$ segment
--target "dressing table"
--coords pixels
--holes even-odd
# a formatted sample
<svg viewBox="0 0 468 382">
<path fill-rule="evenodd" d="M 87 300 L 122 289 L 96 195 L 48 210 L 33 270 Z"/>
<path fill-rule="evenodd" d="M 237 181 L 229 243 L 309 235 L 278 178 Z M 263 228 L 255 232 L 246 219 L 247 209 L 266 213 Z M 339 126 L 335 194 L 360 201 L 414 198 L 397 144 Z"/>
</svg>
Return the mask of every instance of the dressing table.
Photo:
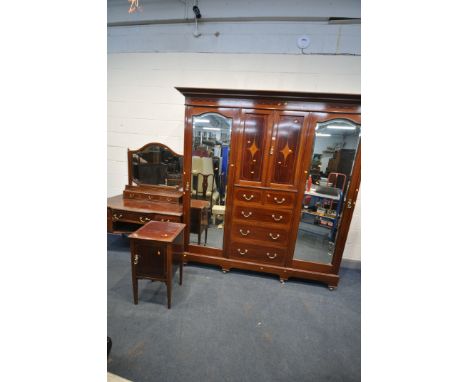
<svg viewBox="0 0 468 382">
<path fill-rule="evenodd" d="M 107 203 L 107 233 L 129 233 L 133 232 L 150 221 L 174 222 L 181 223 L 183 219 L 183 213 L 182 198 L 184 194 L 182 190 L 182 170 L 183 156 L 175 153 L 168 147 L 159 143 L 149 143 L 139 149 L 135 150 L 128 150 L 128 182 L 122 194 L 108 198 Z"/>
</svg>

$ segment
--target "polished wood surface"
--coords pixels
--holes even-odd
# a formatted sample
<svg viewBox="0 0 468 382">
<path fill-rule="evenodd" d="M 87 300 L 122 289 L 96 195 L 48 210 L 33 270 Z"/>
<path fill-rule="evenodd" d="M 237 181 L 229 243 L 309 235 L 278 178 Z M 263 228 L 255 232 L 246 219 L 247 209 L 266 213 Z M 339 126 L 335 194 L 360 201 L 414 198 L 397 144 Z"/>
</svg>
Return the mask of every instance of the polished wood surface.
<svg viewBox="0 0 468 382">
<path fill-rule="evenodd" d="M 299 152 L 301 133 L 305 118 L 304 116 L 282 114 L 278 113 L 274 134 L 273 133 L 274 143 L 271 150 L 273 157 L 271 164 L 271 173 L 269 183 L 288 184 L 294 185 L 294 175 Z"/>
<path fill-rule="evenodd" d="M 122 194 L 117 196 L 111 197 L 107 199 L 107 203 L 108 207 L 118 210 L 125 210 L 137 212 L 148 213 L 154 213 L 166 215 L 179 216 L 179 217 L 183 215 L 183 211 L 182 206 L 177 204 L 157 201 L 152 201 L 129 199 L 125 199 Z"/>
<path fill-rule="evenodd" d="M 267 135 L 267 130 L 271 113 L 259 113 L 244 111 L 241 136 L 240 140 L 241 149 L 240 153 L 241 155 L 239 163 L 241 162 L 239 178 L 237 179 L 251 182 L 260 182 L 263 174 L 263 166 L 267 153 Z"/>
<path fill-rule="evenodd" d="M 191 152 L 192 132 L 191 117 L 206 112 L 214 112 L 233 119 L 233 124 L 230 159 L 230 172 L 236 174 L 228 180 L 228 199 L 226 205 L 224 247 L 220 250 L 190 245 L 186 260 L 218 265 L 224 270 L 236 268 L 276 274 L 282 280 L 295 277 L 321 281 L 335 288 L 339 281 L 339 267 L 354 205 L 345 209 L 338 233 L 332 264 L 306 262 L 293 259 L 305 185 L 307 169 L 314 141 L 316 123 L 341 118 L 360 123 L 360 95 L 346 94 L 311 93 L 218 89 L 177 88 L 185 97 L 186 107 L 184 161 L 184 184 L 190 191 Z M 355 200 L 360 181 L 360 155 L 356 162 L 351 184 L 355 194 L 350 196 Z M 190 202 L 184 201 L 184 222 L 188 221 L 190 213 Z M 268 222 L 272 214 L 282 223 L 273 220 Z M 283 241 L 282 232 L 287 234 Z M 276 249 L 273 253 L 266 249 Z M 280 229 L 276 234 L 274 228 Z"/>
<path fill-rule="evenodd" d="M 150 240 L 164 242 L 170 242 L 174 241 L 177 236 L 182 232 L 185 227 L 185 224 L 169 222 L 150 221 L 142 227 L 127 237 L 131 238 L 145 240 Z"/>
</svg>

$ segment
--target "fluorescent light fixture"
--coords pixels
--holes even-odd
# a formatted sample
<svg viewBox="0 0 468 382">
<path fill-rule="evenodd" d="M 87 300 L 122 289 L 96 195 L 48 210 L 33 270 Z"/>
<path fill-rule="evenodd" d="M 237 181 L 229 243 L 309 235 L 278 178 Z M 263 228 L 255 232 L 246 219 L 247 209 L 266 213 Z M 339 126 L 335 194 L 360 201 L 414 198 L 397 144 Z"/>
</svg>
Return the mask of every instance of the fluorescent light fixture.
<svg viewBox="0 0 468 382">
<path fill-rule="evenodd" d="M 205 130 L 220 131 L 221 131 L 221 128 L 208 127 L 204 127 L 201 129 Z"/>
<path fill-rule="evenodd" d="M 194 118 L 194 122 L 207 123 L 211 122 L 210 121 L 209 119 L 203 118 Z"/>
<path fill-rule="evenodd" d="M 326 126 L 326 128 L 331 129 L 348 130 L 355 130 L 356 128 L 355 126 L 339 125 L 328 125 L 330 126 Z"/>
<path fill-rule="evenodd" d="M 330 137 L 332 135 L 330 134 L 320 133 L 316 133 L 316 136 L 326 137 Z"/>
</svg>

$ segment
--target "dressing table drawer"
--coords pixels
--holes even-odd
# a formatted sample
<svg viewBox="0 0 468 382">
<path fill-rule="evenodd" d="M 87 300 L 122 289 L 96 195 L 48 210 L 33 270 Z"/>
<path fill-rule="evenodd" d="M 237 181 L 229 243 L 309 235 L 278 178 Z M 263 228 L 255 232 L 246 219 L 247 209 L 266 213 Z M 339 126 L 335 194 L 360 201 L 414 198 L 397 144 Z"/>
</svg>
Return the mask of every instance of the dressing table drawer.
<svg viewBox="0 0 468 382">
<path fill-rule="evenodd" d="M 264 201 L 265 205 L 270 207 L 274 206 L 276 208 L 293 208 L 295 201 L 296 197 L 296 193 L 290 192 L 266 191 L 265 192 L 265 197 Z"/>
<path fill-rule="evenodd" d="M 262 192 L 263 191 L 254 189 L 246 188 L 236 188 L 234 192 L 235 196 L 235 201 L 240 202 L 252 204 L 260 204 L 261 202 L 262 196 Z"/>
<path fill-rule="evenodd" d="M 180 218 L 176 216 L 165 215 L 150 213 L 144 213 L 131 211 L 119 210 L 111 210 L 111 218 L 113 222 L 121 221 L 126 222 L 144 224 L 152 220 L 176 222 L 180 222 Z"/>
<path fill-rule="evenodd" d="M 230 247 L 230 258 L 251 261 L 267 264 L 278 265 L 283 264 L 285 256 L 286 250 L 285 248 L 278 248 L 259 246 L 251 244 L 247 244 L 239 242 L 233 242 Z"/>
<path fill-rule="evenodd" d="M 234 217 L 237 221 L 246 223 L 253 222 L 261 222 L 273 225 L 283 225 L 290 224 L 292 215 L 289 211 L 278 211 L 268 208 L 259 208 L 244 206 L 235 206 L 234 211 Z"/>
<path fill-rule="evenodd" d="M 234 223 L 232 226 L 231 236 L 231 240 L 236 241 L 246 241 L 254 240 L 263 242 L 267 245 L 271 245 L 275 246 L 279 245 L 283 246 L 287 244 L 288 240 L 288 231 L 283 229 L 273 228 L 264 227 L 256 225 L 250 225 L 239 223 Z"/>
<path fill-rule="evenodd" d="M 142 192 L 138 192 L 134 191 L 124 190 L 124 198 L 127 199 L 141 200 L 150 201 L 159 201 L 173 203 L 179 203 L 181 199 L 181 197 L 177 196 L 173 196 L 153 194 Z"/>
</svg>

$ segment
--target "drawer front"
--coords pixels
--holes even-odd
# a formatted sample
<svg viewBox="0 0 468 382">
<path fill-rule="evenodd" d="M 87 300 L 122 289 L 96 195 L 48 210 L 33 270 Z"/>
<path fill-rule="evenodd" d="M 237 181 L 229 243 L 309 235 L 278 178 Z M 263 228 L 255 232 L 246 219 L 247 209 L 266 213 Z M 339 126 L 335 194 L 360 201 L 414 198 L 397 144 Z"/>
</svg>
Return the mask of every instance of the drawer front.
<svg viewBox="0 0 468 382">
<path fill-rule="evenodd" d="M 254 204 L 261 204 L 262 194 L 261 190 L 258 190 L 246 188 L 236 188 L 234 192 L 236 201 L 245 203 Z"/>
<path fill-rule="evenodd" d="M 257 208 L 246 206 L 235 206 L 234 211 L 234 219 L 239 222 L 248 223 L 253 221 L 256 222 L 261 222 L 273 225 L 285 225 L 290 224 L 292 215 L 290 211 L 282 211 L 278 212 L 276 209 L 268 208 Z"/>
<path fill-rule="evenodd" d="M 153 244 L 149 245 L 136 240 L 131 257 L 131 263 L 137 277 L 162 277 L 166 276 L 166 257 L 165 246 L 158 246 Z"/>
<path fill-rule="evenodd" d="M 256 225 L 251 225 L 239 223 L 235 223 L 232 225 L 231 236 L 231 241 L 248 241 L 252 240 L 261 241 L 265 243 L 265 245 L 272 245 L 274 246 L 279 245 L 283 246 L 287 245 L 288 239 L 288 233 L 285 229 L 277 228 L 273 228 L 263 227 Z"/>
<path fill-rule="evenodd" d="M 285 256 L 286 252 L 286 248 L 278 248 L 259 246 L 251 244 L 247 244 L 239 242 L 232 242 L 230 252 L 230 258 L 242 260 L 247 260 L 267 264 L 276 265 L 280 265 L 284 263 Z"/>
<path fill-rule="evenodd" d="M 276 208 L 293 208 L 296 198 L 296 194 L 291 192 L 281 192 L 273 191 L 267 190 L 269 191 L 265 191 L 265 195 L 264 202 L 266 206 L 273 206 Z"/>
<path fill-rule="evenodd" d="M 140 192 L 135 192 L 127 190 L 124 190 L 124 198 L 129 199 L 141 200 L 152 201 L 160 201 L 174 203 L 178 203 L 180 198 L 178 197 L 174 197 L 161 195 L 157 195 Z"/>
<path fill-rule="evenodd" d="M 131 211 L 119 210 L 112 210 L 112 221 L 121 221 L 135 223 L 145 224 L 150 221 L 153 220 L 163 221 L 180 222 L 181 218 L 176 216 L 163 215 L 151 213 L 143 213 Z"/>
</svg>

